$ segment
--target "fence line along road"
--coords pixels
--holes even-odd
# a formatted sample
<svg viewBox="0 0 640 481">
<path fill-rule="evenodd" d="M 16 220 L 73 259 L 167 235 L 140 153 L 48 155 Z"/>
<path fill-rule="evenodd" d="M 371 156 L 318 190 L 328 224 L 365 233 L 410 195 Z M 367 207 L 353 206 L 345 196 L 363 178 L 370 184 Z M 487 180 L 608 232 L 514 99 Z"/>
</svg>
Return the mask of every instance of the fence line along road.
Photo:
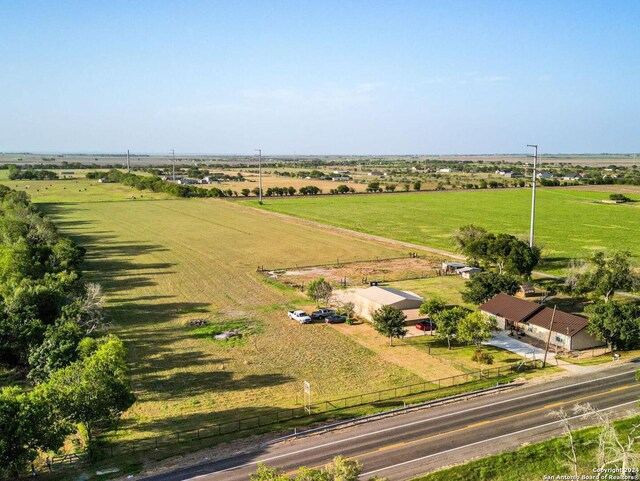
<svg viewBox="0 0 640 481">
<path fill-rule="evenodd" d="M 527 370 L 540 368 L 538 360 L 521 361 L 518 365 L 502 366 L 412 384 L 315 403 L 309 406 L 302 406 L 276 410 L 272 412 L 192 429 L 174 432 L 169 434 L 116 443 L 100 440 L 96 449 L 100 457 L 108 458 L 150 450 L 156 450 L 166 447 L 174 447 L 178 443 L 191 442 L 219 437 L 235 433 L 259 429 L 302 418 L 312 418 L 317 415 L 365 405 L 375 406 L 380 403 L 429 392 L 433 392 L 482 380 L 496 379 Z"/>
</svg>

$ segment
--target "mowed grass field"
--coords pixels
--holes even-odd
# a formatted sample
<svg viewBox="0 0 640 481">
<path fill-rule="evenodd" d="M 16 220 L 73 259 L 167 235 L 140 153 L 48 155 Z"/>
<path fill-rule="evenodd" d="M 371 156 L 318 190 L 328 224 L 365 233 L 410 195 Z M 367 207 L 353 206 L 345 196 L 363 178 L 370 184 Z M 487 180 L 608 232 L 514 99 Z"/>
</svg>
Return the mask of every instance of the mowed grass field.
<svg viewBox="0 0 640 481">
<path fill-rule="evenodd" d="M 480 225 L 493 232 L 505 232 L 528 239 L 531 194 L 529 189 L 500 190 L 440 192 L 422 194 L 397 194 L 391 195 L 324 197 L 266 200 L 262 208 L 349 229 L 442 249 L 453 250 L 451 236 L 461 226 L 468 224 Z M 563 269 L 571 257 L 585 256 L 598 249 L 630 250 L 637 259 L 640 254 L 640 243 L 637 236 L 640 231 L 640 203 L 618 204 L 605 204 L 600 201 L 608 198 L 609 193 L 561 188 L 540 188 L 537 193 L 536 214 L 536 242 L 543 247 L 546 260 L 541 267 L 547 270 Z M 635 200 L 640 200 L 640 195 L 629 195 Z M 247 201 L 250 205 L 259 206 L 256 201 Z"/>
<path fill-rule="evenodd" d="M 284 221 L 227 201 L 210 199 L 129 201 L 115 200 L 107 191 L 100 202 L 87 194 L 87 202 L 38 203 L 66 233 L 88 249 L 86 277 L 103 285 L 108 298 L 108 314 L 114 332 L 124 339 L 128 348 L 131 379 L 138 401 L 126 415 L 119 435 L 127 439 L 182 430 L 302 404 L 302 380 L 311 382 L 314 399 L 321 400 L 417 382 L 422 377 L 383 358 L 327 325 L 318 324 L 302 326 L 286 318 L 286 308 L 312 307 L 300 293 L 272 286 L 256 273 L 256 267 L 330 262 L 336 258 L 369 258 L 402 255 L 394 248 Z M 234 323 L 255 327 L 255 333 L 240 342 L 215 341 L 187 323 L 194 319 L 207 319 L 211 325 Z"/>
</svg>

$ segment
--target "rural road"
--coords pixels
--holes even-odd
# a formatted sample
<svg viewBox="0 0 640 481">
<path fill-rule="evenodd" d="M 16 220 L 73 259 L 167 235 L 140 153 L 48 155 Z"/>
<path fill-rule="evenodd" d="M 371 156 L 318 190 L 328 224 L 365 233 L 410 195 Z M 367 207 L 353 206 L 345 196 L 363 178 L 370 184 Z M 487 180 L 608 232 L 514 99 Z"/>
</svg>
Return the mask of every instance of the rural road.
<svg viewBox="0 0 640 481">
<path fill-rule="evenodd" d="M 359 460 L 364 466 L 363 480 L 375 475 L 388 477 L 390 481 L 408 480 L 417 475 L 477 457 L 513 449 L 525 443 L 531 443 L 561 434 L 562 430 L 557 418 L 549 414 L 553 411 L 562 409 L 572 417 L 572 407 L 578 403 L 588 403 L 598 409 L 605 409 L 617 414 L 632 410 L 636 411 L 640 394 L 640 384 L 634 381 L 635 363 L 630 363 L 596 371 L 584 375 L 567 377 L 442 406 L 429 408 L 307 438 L 258 447 L 254 451 L 241 453 L 229 458 L 190 466 L 141 478 L 150 481 L 181 481 L 195 479 L 199 481 L 246 481 L 260 462 L 282 469 L 292 475 L 299 466 L 315 467 L 325 464 L 338 454 Z M 571 420 L 572 427 L 584 426 L 590 422 L 586 419 L 578 416 Z"/>
</svg>

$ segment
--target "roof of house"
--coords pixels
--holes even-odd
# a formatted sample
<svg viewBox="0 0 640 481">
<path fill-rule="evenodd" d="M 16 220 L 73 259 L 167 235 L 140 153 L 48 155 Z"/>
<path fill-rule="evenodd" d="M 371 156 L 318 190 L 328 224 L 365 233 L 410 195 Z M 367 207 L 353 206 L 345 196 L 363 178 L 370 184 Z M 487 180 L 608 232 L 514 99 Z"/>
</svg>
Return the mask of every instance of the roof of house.
<svg viewBox="0 0 640 481">
<path fill-rule="evenodd" d="M 507 319 L 514 322 L 529 323 L 543 328 L 549 330 L 551 326 L 551 320 L 553 313 L 553 309 L 539 305 L 539 304 L 521 299 L 502 293 L 500 293 L 479 307 L 479 310 Z M 563 334 L 567 334 L 571 336 L 584 329 L 588 324 L 588 319 L 583 317 L 557 310 L 551 331 Z"/>
<path fill-rule="evenodd" d="M 406 291 L 403 291 L 387 287 L 373 286 L 358 292 L 359 295 L 363 297 L 376 302 L 380 304 L 387 305 L 406 300 L 424 301 L 424 299 L 414 293 Z"/>
<path fill-rule="evenodd" d="M 588 324 L 588 319 L 583 317 L 557 310 L 553 322 L 552 331 L 562 334 L 566 334 L 571 336 L 584 329 Z M 551 321 L 553 314 L 553 309 L 546 307 L 538 311 L 525 322 L 527 322 L 546 329 L 548 330 L 551 326 Z"/>
<path fill-rule="evenodd" d="M 479 310 L 507 319 L 513 322 L 523 322 L 538 310 L 542 309 L 541 305 L 501 293 L 499 293 L 479 307 Z"/>
</svg>

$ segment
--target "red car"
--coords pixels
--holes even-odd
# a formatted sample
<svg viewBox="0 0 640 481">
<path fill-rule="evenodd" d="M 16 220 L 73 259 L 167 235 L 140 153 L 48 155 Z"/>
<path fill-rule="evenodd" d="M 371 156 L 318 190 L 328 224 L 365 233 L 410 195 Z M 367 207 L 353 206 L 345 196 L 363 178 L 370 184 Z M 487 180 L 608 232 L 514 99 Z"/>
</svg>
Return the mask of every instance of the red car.
<svg viewBox="0 0 640 481">
<path fill-rule="evenodd" d="M 423 331 L 431 331 L 436 329 L 436 326 L 434 322 L 430 320 L 423 320 L 416 324 L 416 329 Z"/>
</svg>

